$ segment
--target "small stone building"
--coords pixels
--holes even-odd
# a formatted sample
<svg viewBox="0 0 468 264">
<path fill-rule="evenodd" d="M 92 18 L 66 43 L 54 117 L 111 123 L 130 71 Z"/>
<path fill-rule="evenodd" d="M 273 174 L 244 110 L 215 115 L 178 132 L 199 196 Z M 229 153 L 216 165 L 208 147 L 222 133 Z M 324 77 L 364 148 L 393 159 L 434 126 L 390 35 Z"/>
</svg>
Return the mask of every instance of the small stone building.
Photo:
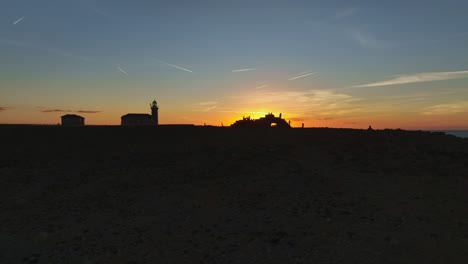
<svg viewBox="0 0 468 264">
<path fill-rule="evenodd" d="M 84 120 L 86 119 L 81 116 L 73 114 L 69 114 L 61 116 L 61 122 L 62 126 L 83 126 L 85 125 Z"/>
<path fill-rule="evenodd" d="M 124 126 L 141 126 L 154 125 L 154 120 L 153 120 L 151 115 L 147 114 L 129 113 L 130 114 L 123 115 L 121 118 L 121 125 Z"/>
</svg>

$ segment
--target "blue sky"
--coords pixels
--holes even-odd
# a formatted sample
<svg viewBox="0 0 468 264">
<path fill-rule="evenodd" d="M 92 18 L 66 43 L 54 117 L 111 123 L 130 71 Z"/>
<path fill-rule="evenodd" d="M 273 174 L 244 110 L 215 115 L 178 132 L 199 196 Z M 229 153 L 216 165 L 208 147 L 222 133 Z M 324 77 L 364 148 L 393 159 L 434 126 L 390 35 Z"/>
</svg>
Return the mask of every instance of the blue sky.
<svg viewBox="0 0 468 264">
<path fill-rule="evenodd" d="M 428 128 L 468 128 L 468 20 L 466 13 L 468 2 L 462 1 L 195 1 L 46 0 L 41 1 L 3 0 L 0 4 L 0 123 L 57 123 L 62 112 L 82 112 L 89 124 L 119 124 L 121 115 L 130 112 L 149 112 L 148 104 L 154 98 L 159 102 L 161 110 L 160 120 L 164 123 L 227 124 L 244 115 L 260 116 L 267 112 L 281 113 L 295 124 L 305 123 L 309 126 L 362 127 L 372 124 L 377 127 Z"/>
</svg>

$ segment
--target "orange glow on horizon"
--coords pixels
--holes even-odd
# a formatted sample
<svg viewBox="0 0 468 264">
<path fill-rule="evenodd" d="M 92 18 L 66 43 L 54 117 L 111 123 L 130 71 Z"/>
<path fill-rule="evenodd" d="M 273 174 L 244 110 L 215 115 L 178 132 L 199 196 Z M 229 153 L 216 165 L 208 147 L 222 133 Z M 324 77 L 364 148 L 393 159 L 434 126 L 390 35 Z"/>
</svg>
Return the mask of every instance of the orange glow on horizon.
<svg viewBox="0 0 468 264">
<path fill-rule="evenodd" d="M 396 129 L 398 128 L 412 130 L 434 130 L 467 129 L 464 113 L 460 113 L 448 115 L 422 115 L 418 113 L 381 113 L 352 113 L 342 115 L 331 112 L 325 115 L 306 115 L 299 113 L 295 113 L 288 111 L 283 112 L 278 111 L 279 107 L 263 107 L 256 109 L 248 109 L 237 111 L 226 111 L 216 108 L 212 111 L 194 111 L 189 108 L 180 108 L 173 107 L 177 109 L 162 109 L 159 113 L 159 124 L 186 124 L 220 126 L 226 127 L 232 125 L 236 121 L 249 116 L 253 119 L 259 119 L 269 113 L 273 113 L 277 118 L 282 113 L 282 118 L 291 122 L 291 127 L 301 127 L 302 123 L 307 127 L 353 128 L 360 129 L 366 129 L 369 125 L 376 129 Z M 41 112 L 41 109 L 31 108 L 32 109 L 12 108 L 0 112 L 3 124 L 34 124 L 55 125 L 61 123 L 61 116 L 67 114 L 76 112 Z M 137 108 L 134 112 L 132 105 L 121 109 L 114 109 L 97 113 L 75 113 L 85 117 L 85 125 L 120 125 L 120 117 L 127 113 L 150 113 L 144 106 Z"/>
</svg>

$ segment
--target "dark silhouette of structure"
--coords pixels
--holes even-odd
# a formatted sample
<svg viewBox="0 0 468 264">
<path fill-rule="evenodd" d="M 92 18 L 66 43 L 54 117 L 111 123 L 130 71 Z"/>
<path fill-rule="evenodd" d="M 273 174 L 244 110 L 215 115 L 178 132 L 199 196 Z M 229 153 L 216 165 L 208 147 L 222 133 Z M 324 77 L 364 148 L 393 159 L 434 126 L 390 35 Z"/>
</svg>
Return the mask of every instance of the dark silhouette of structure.
<svg viewBox="0 0 468 264">
<path fill-rule="evenodd" d="M 121 125 L 124 126 L 156 126 L 159 124 L 158 119 L 158 110 L 159 108 L 157 103 L 155 99 L 150 105 L 151 111 L 151 115 L 147 114 L 133 113 L 129 113 L 121 117 Z"/>
<path fill-rule="evenodd" d="M 61 115 L 61 120 L 62 126 L 85 126 L 84 121 L 86 119 L 81 116 L 73 114 L 67 114 L 62 116 Z"/>
<path fill-rule="evenodd" d="M 245 117 L 241 120 L 236 121 L 235 123 L 230 126 L 233 127 L 238 127 L 259 128 L 273 127 L 284 128 L 290 128 L 290 124 L 280 117 L 282 116 L 281 112 L 279 117 L 275 117 L 273 113 L 268 113 L 264 117 L 257 119 L 252 119 L 249 117 Z"/>
<path fill-rule="evenodd" d="M 153 100 L 153 101 L 150 105 L 152 115 L 152 119 L 153 119 L 155 125 L 159 125 L 158 116 L 158 110 L 159 108 L 157 104 L 156 100 Z"/>
</svg>

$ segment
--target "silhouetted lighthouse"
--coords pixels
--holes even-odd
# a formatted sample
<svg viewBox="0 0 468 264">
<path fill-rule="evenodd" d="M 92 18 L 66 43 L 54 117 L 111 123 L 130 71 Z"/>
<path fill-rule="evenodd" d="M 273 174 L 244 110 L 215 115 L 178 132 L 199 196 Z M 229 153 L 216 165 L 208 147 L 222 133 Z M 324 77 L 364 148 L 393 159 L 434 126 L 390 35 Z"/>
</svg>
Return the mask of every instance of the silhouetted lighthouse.
<svg viewBox="0 0 468 264">
<path fill-rule="evenodd" d="M 159 110 L 156 100 L 155 100 L 150 104 L 151 108 L 151 117 L 154 122 L 155 125 L 158 125 L 158 108 Z"/>
<path fill-rule="evenodd" d="M 150 105 L 151 111 L 151 115 L 149 114 L 133 113 L 129 113 L 121 117 L 121 125 L 124 126 L 157 126 L 158 124 L 158 110 L 159 108 L 155 99 Z"/>
</svg>

